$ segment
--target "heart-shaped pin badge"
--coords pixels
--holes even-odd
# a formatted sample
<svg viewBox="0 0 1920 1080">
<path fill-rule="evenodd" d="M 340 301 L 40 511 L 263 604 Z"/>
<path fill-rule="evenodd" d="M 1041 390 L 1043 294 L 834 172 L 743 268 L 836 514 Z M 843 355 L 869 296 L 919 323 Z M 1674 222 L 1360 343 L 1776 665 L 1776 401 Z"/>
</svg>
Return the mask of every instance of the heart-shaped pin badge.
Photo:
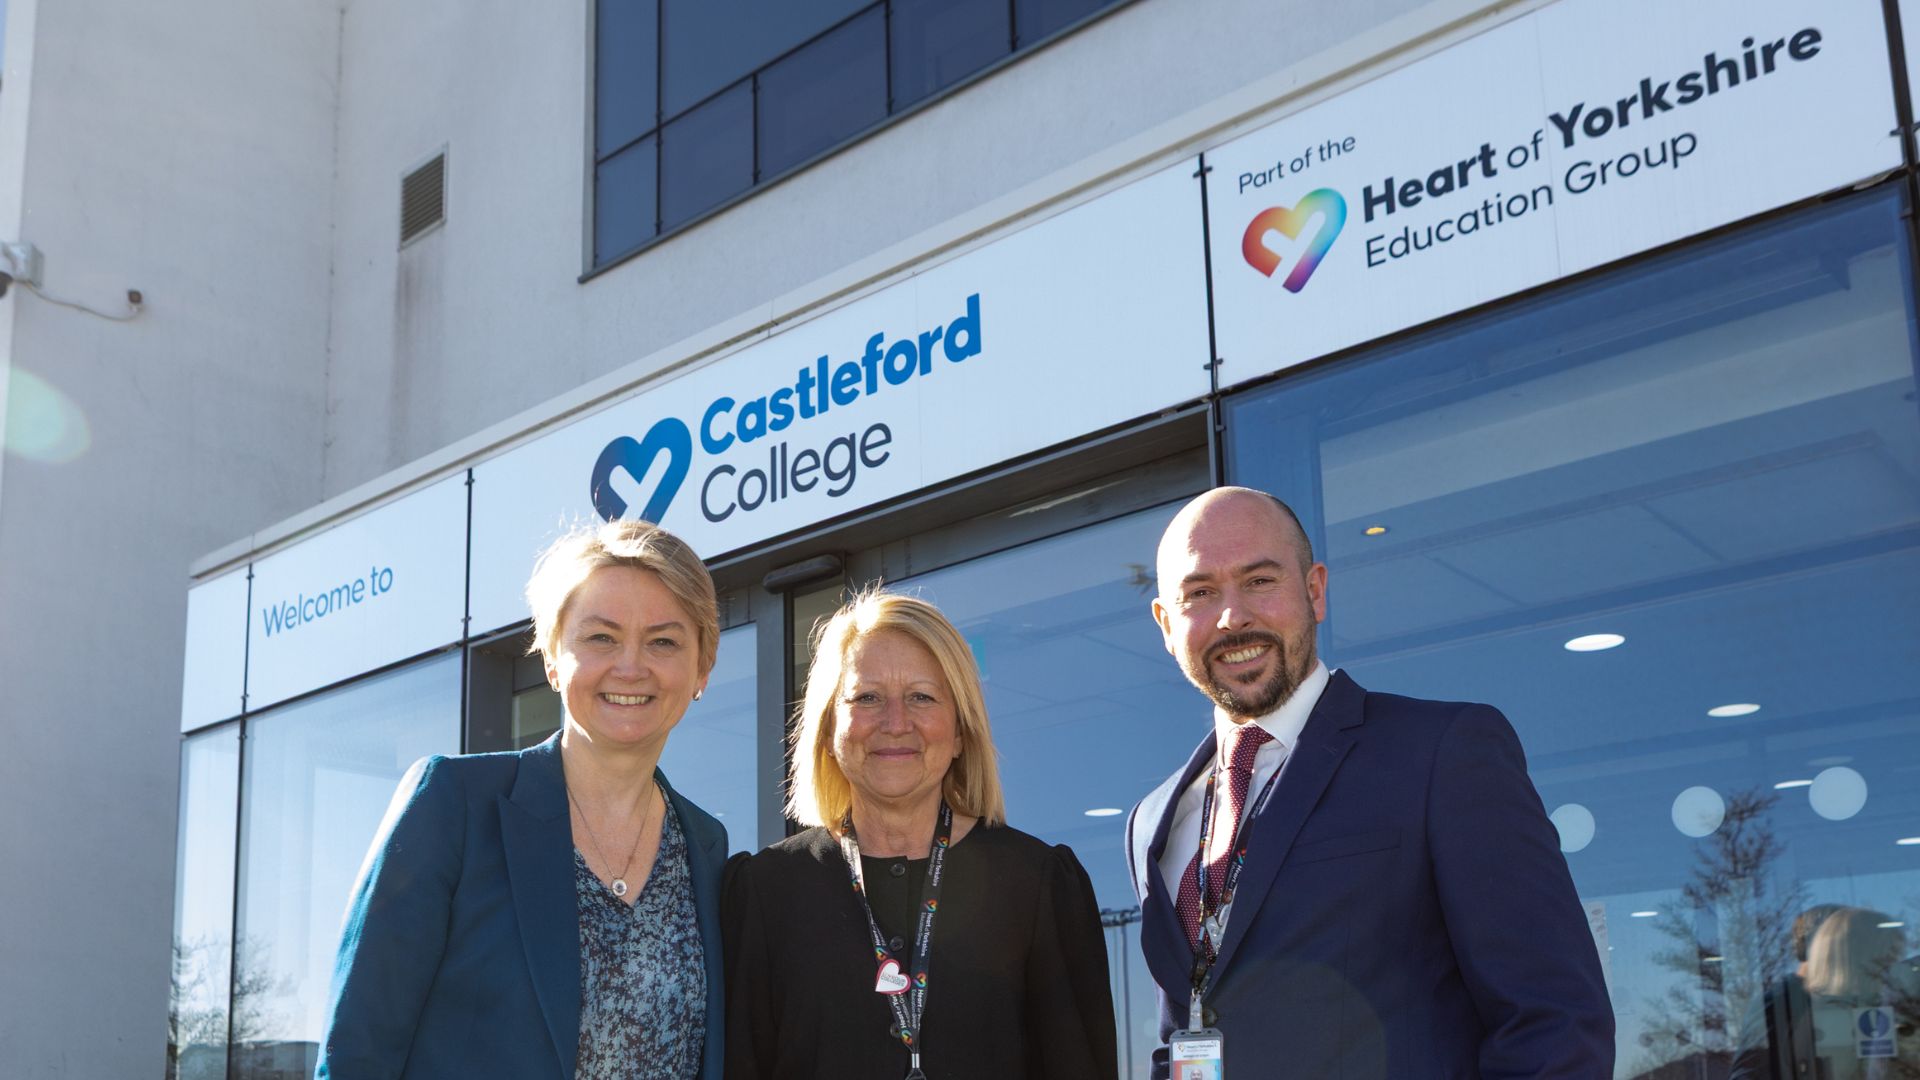
<svg viewBox="0 0 1920 1080">
<path fill-rule="evenodd" d="M 1293 207 L 1272 207 L 1254 216 L 1243 234 L 1242 250 L 1245 260 L 1264 275 L 1271 277 L 1282 263 L 1282 256 L 1268 245 L 1267 236 L 1276 231 L 1289 239 L 1298 240 L 1308 224 L 1317 216 L 1321 222 L 1282 284 L 1288 291 L 1298 293 L 1306 284 L 1344 226 L 1347 211 L 1344 198 L 1334 190 L 1322 188 L 1309 193 Z"/>
<path fill-rule="evenodd" d="M 622 435 L 606 445 L 596 462 L 591 475 L 591 499 L 596 512 L 609 522 L 627 515 L 629 505 L 612 487 L 611 481 L 615 468 L 624 469 L 636 484 L 643 479 L 657 456 L 664 452 L 668 457 L 658 485 L 641 512 L 641 518 L 658 524 L 689 472 L 692 461 L 692 437 L 687 425 L 677 418 L 668 417 L 656 422 L 641 441 Z"/>
<path fill-rule="evenodd" d="M 876 980 L 876 992 L 889 995 L 896 995 L 904 993 L 909 989 L 909 979 L 902 972 L 897 960 L 889 957 L 880 964 Z"/>
</svg>

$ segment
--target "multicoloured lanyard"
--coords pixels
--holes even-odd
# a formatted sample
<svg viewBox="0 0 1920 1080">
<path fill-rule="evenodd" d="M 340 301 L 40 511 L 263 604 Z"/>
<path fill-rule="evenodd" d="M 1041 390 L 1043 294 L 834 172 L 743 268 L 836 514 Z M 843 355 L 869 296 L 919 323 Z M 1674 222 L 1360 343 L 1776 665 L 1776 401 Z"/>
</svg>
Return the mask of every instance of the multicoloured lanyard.
<svg viewBox="0 0 1920 1080">
<path fill-rule="evenodd" d="M 910 1069 L 905 1080 L 926 1080 L 920 1066 L 921 1050 L 920 1031 L 926 1004 L 932 930 L 938 907 L 944 858 L 952 835 L 952 811 L 943 798 L 930 851 L 928 867 L 920 901 L 911 978 L 902 973 L 899 959 L 894 956 L 873 912 L 864 887 L 860 850 L 850 814 L 843 822 L 840 844 L 850 871 L 854 891 L 867 915 L 877 962 L 876 991 L 886 995 L 895 1018 L 895 1029 L 910 1053 Z"/>
<path fill-rule="evenodd" d="M 1213 809 L 1219 768 L 1217 758 L 1209 772 L 1201 809 L 1199 851 L 1195 869 L 1201 919 L 1200 941 L 1195 949 L 1195 960 L 1191 975 L 1193 992 L 1190 1011 L 1192 1027 L 1199 1028 L 1200 1002 L 1204 995 L 1217 954 L 1218 944 L 1225 933 L 1219 915 L 1231 904 L 1236 884 L 1245 864 L 1247 852 L 1242 836 L 1245 822 L 1257 816 L 1271 795 L 1282 769 L 1276 767 L 1262 787 L 1251 811 L 1235 824 L 1229 849 L 1232 854 L 1217 903 L 1209 912 L 1207 855 L 1213 819 Z"/>
</svg>

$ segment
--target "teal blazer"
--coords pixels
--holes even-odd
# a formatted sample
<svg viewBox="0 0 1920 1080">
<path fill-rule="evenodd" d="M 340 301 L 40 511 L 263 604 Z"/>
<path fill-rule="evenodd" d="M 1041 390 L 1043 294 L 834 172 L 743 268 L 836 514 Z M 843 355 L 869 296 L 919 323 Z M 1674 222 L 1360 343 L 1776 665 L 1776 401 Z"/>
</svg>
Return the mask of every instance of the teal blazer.
<svg viewBox="0 0 1920 1080">
<path fill-rule="evenodd" d="M 330 1012 L 317 1071 L 318 1080 L 466 1080 L 478 1076 L 573 1079 L 576 1064 L 581 994 L 580 950 L 570 817 L 557 735 L 527 751 L 422 759 L 407 772 L 369 852 L 347 911 L 334 977 Z M 718 891 L 728 846 L 723 825 L 680 796 L 657 770 L 655 775 L 685 835 L 708 987 L 702 1080 L 721 1080 L 725 1021 Z"/>
</svg>

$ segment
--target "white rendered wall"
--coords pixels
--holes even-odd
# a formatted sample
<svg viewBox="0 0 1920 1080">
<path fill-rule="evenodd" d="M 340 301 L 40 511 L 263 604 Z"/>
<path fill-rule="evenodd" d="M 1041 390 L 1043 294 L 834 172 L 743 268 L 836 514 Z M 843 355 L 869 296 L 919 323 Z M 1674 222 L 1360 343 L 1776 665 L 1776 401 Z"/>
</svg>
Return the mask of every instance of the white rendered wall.
<svg viewBox="0 0 1920 1080">
<path fill-rule="evenodd" d="M 342 93 L 325 489 L 331 497 L 705 330 L 756 311 L 797 289 L 1418 7 L 1414 0 L 1313 4 L 1301 0 L 1141 0 L 581 285 L 585 213 L 590 0 L 550 6 L 434 0 L 389 4 L 360 1 L 345 11 Z M 444 145 L 448 148 L 449 223 L 402 252 L 395 250 L 399 177 Z"/>
<path fill-rule="evenodd" d="M 45 253 L 45 291 L 110 312 L 122 311 L 127 288 L 143 289 L 148 309 L 133 322 L 111 322 L 52 304 L 16 286 L 0 304 L 11 377 L 0 525 L 0 981 L 0 1072 L 11 1079 L 158 1077 L 164 1069 L 187 564 L 197 555 L 320 499 L 338 5 L 320 0 L 60 0 L 10 0 L 6 77 L 0 103 L 0 240 L 28 239 Z M 48 400 L 63 401 L 85 424 L 86 440 L 51 458 L 24 452 L 29 433 L 47 421 Z M 59 396 L 23 393 L 29 374 Z"/>
</svg>

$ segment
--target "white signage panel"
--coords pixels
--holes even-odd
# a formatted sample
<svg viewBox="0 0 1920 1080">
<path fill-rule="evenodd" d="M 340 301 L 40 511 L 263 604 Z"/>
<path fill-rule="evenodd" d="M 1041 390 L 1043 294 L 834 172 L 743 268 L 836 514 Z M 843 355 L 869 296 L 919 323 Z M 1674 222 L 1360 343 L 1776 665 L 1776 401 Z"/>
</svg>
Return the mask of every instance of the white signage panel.
<svg viewBox="0 0 1920 1080">
<path fill-rule="evenodd" d="M 459 640 L 465 611 L 467 494 L 465 474 L 446 479 L 255 563 L 249 617 L 248 708 L 253 712 L 288 698 Z"/>
<path fill-rule="evenodd" d="M 709 558 L 1204 395 L 1208 346 L 1198 199 L 1192 164 L 1182 163 L 908 278 L 475 467 L 472 615 L 476 632 L 526 618 L 521 592 L 537 552 L 568 524 L 640 515 L 672 529 Z"/>
<path fill-rule="evenodd" d="M 247 574 L 244 567 L 199 584 L 188 591 L 186 640 L 181 709 L 181 730 L 185 732 L 238 715 L 242 711 L 245 673 L 248 596 Z"/>
<path fill-rule="evenodd" d="M 1900 164 L 1884 25 L 1875 0 L 1811 3 L 1788 0 L 1566 0 L 1514 20 L 1208 152 L 1208 187 L 1217 327 L 1226 383 L 1245 380 L 1876 175 Z"/>
</svg>

